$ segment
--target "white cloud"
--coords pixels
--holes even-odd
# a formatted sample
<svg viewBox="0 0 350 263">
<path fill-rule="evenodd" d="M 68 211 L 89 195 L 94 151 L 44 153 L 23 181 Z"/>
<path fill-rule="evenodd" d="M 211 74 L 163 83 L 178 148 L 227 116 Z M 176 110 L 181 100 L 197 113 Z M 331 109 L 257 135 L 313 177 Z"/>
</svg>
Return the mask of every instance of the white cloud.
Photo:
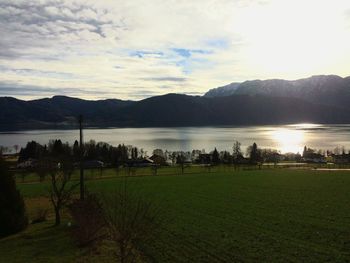
<svg viewBox="0 0 350 263">
<path fill-rule="evenodd" d="M 0 41 L 0 82 L 7 83 L 6 95 L 9 95 L 8 83 L 16 83 L 25 87 L 35 87 L 46 92 L 33 92 L 32 97 L 39 97 L 52 91 L 54 96 L 61 87 L 63 92 L 86 98 L 116 97 L 126 99 L 139 99 L 143 97 L 171 92 L 186 93 L 203 93 L 211 88 L 232 82 L 260 78 L 283 78 L 292 79 L 317 74 L 330 74 L 349 75 L 350 51 L 349 2 L 341 0 L 328 1 L 274 0 L 269 1 L 215 0 L 192 1 L 178 0 L 136 0 L 124 1 L 120 0 L 82 1 L 4 1 L 0 2 L 0 33 L 2 37 Z M 30 92 L 26 92 L 26 98 L 30 97 Z M 20 96 L 15 91 L 13 95 Z"/>
</svg>

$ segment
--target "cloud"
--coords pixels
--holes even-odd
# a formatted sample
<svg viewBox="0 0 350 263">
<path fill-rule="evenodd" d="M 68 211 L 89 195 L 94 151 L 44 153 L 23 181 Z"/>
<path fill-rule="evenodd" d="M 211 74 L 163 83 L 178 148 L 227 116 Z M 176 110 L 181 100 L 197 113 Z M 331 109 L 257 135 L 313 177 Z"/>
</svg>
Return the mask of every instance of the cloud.
<svg viewBox="0 0 350 263">
<path fill-rule="evenodd" d="M 167 82 L 185 82 L 187 79 L 183 77 L 154 77 L 152 78 L 143 78 L 142 80 L 148 81 L 152 81 Z"/>
<path fill-rule="evenodd" d="M 24 76 L 24 75 L 35 76 L 49 77 L 56 78 L 64 78 L 68 79 L 69 78 L 71 79 L 75 77 L 75 75 L 71 73 L 58 72 L 47 70 L 39 70 L 27 68 L 23 68 L 13 69 L 0 66 L 0 71 L 4 72 L 8 72 Z"/>
<path fill-rule="evenodd" d="M 2 53 L 3 58 L 8 53 L 13 59 L 16 55 L 19 57 L 26 56 L 35 59 L 39 49 L 48 49 L 65 53 L 68 43 L 71 46 L 80 46 L 87 42 L 100 40 L 108 37 L 107 28 L 111 26 L 117 31 L 125 28 L 120 21 L 109 19 L 107 10 L 97 10 L 90 6 L 84 3 L 70 5 L 64 1 L 43 1 L 39 2 L 35 1 L 4 1 L 0 3 L 0 21 L 1 27 L 0 32 L 3 37 L 1 41 Z"/>
<path fill-rule="evenodd" d="M 130 52 L 130 56 L 135 56 L 140 58 L 149 57 L 160 57 L 164 55 L 164 53 L 163 52 L 149 51 L 143 51 L 138 50 Z"/>
<path fill-rule="evenodd" d="M 71 89 L 67 88 L 63 89 L 60 87 L 53 88 L 27 85 L 23 85 L 15 83 L 1 82 L 0 83 L 0 96 L 14 96 L 18 97 L 25 98 L 27 97 L 32 98 L 33 94 L 40 94 L 42 98 L 42 96 L 50 96 L 53 94 L 60 94 L 75 95 L 85 91 L 84 90 L 78 89 Z"/>
<path fill-rule="evenodd" d="M 63 94 L 87 98 L 108 98 L 135 99 L 167 93 L 203 94 L 209 89 L 229 83 L 260 78 L 282 78 L 293 79 L 310 75 L 332 73 L 344 76 L 349 74 L 350 52 L 349 1 L 337 0 L 336 4 L 325 1 L 229 0 L 179 1 L 163 0 L 134 0 L 130 1 L 116 0 L 1 0 L 0 5 L 0 90 L 2 95 L 33 98 Z"/>
</svg>

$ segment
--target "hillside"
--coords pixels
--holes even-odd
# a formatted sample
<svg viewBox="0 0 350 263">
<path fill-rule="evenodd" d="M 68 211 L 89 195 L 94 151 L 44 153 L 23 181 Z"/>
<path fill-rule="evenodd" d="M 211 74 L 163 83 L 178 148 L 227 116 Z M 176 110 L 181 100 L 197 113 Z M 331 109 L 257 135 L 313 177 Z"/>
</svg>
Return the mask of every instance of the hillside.
<svg viewBox="0 0 350 263">
<path fill-rule="evenodd" d="M 0 98 L 0 130 L 54 128 L 72 128 L 77 126 L 76 117 L 82 113 L 87 127 L 154 127 L 224 125 L 244 125 L 277 124 L 308 122 L 319 123 L 350 123 L 350 109 L 312 103 L 293 97 L 276 97 L 260 95 L 237 95 L 213 98 L 172 94 L 153 97 L 139 101 L 106 100 L 92 101 L 60 96 L 38 100 L 24 101 L 8 97 Z"/>
<path fill-rule="evenodd" d="M 302 99 L 315 104 L 321 104 L 350 109 L 350 77 L 344 78 L 334 75 L 321 75 L 319 76 L 313 76 L 308 78 L 290 81 L 278 79 L 245 81 L 241 83 L 234 83 L 208 91 L 204 96 L 207 97 L 218 97 L 236 95 L 262 95 L 272 97 L 290 97 Z"/>
</svg>

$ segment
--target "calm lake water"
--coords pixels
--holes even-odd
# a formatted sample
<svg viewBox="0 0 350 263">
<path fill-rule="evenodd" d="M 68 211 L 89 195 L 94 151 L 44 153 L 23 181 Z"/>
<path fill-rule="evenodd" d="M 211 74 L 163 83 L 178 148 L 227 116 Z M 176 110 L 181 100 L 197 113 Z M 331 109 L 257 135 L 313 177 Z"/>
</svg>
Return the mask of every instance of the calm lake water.
<svg viewBox="0 0 350 263">
<path fill-rule="evenodd" d="M 307 124 L 297 124 L 293 125 L 263 126 L 235 127 L 190 127 L 168 128 L 132 128 L 88 129 L 84 130 L 84 141 L 91 140 L 107 142 L 112 145 L 124 144 L 136 146 L 145 150 L 151 155 L 153 149 L 160 148 L 164 150 L 175 151 L 179 150 L 188 151 L 194 149 L 210 151 L 215 147 L 219 150 L 226 150 L 231 151 L 234 139 L 241 142 L 243 151 L 249 145 L 255 142 L 262 148 L 272 148 L 280 150 L 282 153 L 289 152 L 302 152 L 304 145 L 314 148 L 321 149 L 333 149 L 336 147 L 344 146 L 350 150 L 350 125 L 329 125 Z M 31 131 L 5 132 L 0 133 L 0 145 L 10 147 L 17 145 L 23 146 L 29 141 L 34 140 L 40 143 L 44 144 L 53 139 L 60 139 L 65 142 L 73 143 L 79 137 L 79 130 L 33 130 Z"/>
</svg>

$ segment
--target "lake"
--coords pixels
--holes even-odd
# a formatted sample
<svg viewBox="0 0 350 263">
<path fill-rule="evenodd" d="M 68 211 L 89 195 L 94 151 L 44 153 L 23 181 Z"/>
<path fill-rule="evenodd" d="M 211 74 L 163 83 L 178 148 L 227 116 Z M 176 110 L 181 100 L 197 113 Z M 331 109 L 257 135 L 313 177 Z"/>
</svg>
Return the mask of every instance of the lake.
<svg viewBox="0 0 350 263">
<path fill-rule="evenodd" d="M 302 152 L 304 145 L 310 147 L 324 150 L 328 149 L 332 150 L 336 147 L 345 146 L 346 149 L 350 149 L 350 125 L 332 125 L 310 124 L 297 124 L 293 125 L 260 126 L 230 127 L 187 127 L 165 128 L 121 128 L 99 129 L 84 129 L 84 141 L 93 140 L 106 142 L 112 145 L 124 144 L 136 146 L 145 150 L 151 155 L 153 149 L 160 148 L 164 150 L 175 151 L 181 150 L 188 151 L 195 149 L 201 150 L 204 149 L 208 152 L 214 149 L 232 151 L 233 140 L 238 140 L 242 145 L 242 150 L 255 142 L 262 148 L 273 148 L 279 150 L 283 153 L 290 152 Z M 34 140 L 40 143 L 44 144 L 53 139 L 60 139 L 64 142 L 68 142 L 72 143 L 79 138 L 79 130 L 30 130 L 32 131 L 0 132 L 0 145 L 10 147 L 15 145 L 24 146 L 29 141 Z"/>
</svg>

